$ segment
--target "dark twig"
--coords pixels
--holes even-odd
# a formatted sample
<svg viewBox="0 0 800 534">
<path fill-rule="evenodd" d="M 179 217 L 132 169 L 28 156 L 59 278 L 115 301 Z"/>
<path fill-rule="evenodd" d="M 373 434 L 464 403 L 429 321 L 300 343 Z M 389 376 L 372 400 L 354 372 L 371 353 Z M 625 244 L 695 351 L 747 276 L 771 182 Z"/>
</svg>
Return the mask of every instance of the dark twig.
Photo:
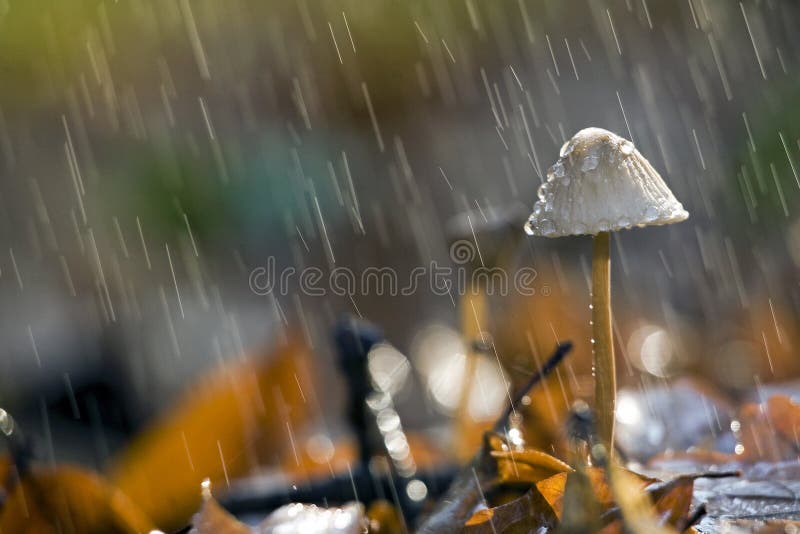
<svg viewBox="0 0 800 534">
<path fill-rule="evenodd" d="M 533 374 L 530 378 L 516 393 L 504 411 L 498 419 L 494 426 L 494 431 L 499 433 L 502 432 L 507 420 L 520 404 L 523 398 L 535 385 L 548 376 L 567 354 L 572 348 L 572 343 L 568 341 L 559 344 L 553 354 L 545 363 L 543 367 Z"/>
<path fill-rule="evenodd" d="M 706 503 L 701 503 L 694 511 L 693 513 L 686 518 L 685 522 L 681 525 L 680 532 L 686 531 L 693 526 L 700 522 L 703 517 L 707 515 Z"/>
</svg>

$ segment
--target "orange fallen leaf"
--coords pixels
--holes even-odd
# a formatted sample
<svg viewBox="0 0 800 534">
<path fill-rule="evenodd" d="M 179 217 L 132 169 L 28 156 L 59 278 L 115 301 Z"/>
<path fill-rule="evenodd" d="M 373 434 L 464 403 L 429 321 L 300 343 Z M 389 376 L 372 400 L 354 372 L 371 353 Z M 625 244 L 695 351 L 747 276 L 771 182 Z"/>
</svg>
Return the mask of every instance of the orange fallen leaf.
<svg viewBox="0 0 800 534">
<path fill-rule="evenodd" d="M 510 502 L 493 508 L 478 511 L 468 520 L 462 530 L 463 534 L 490 534 L 502 532 L 511 534 L 516 533 L 528 533 L 533 525 L 537 528 L 546 527 L 554 527 L 557 523 L 557 518 L 555 513 L 537 489 L 533 487 L 521 497 Z"/>
<path fill-rule="evenodd" d="M 621 513 L 623 525 L 613 523 L 604 528 L 603 532 L 621 532 L 625 531 L 637 534 L 677 534 L 672 525 L 661 520 L 660 513 L 655 507 L 654 498 L 641 488 L 642 477 L 617 465 L 612 464 L 606 471 L 615 502 Z M 678 516 L 676 522 L 687 516 L 689 502 L 685 504 L 687 509 L 667 510 L 666 517 Z M 681 504 L 683 499 L 666 499 L 663 504 Z M 691 500 L 691 484 L 689 494 Z"/>
<path fill-rule="evenodd" d="M 491 456 L 496 459 L 499 481 L 503 484 L 514 484 L 523 483 L 532 484 L 548 478 L 558 473 L 564 473 L 572 470 L 570 466 L 547 453 L 530 449 L 519 451 L 492 451 Z"/>
<path fill-rule="evenodd" d="M 463 532 L 471 534 L 482 534 L 492 532 L 524 532 L 543 527 L 551 528 L 567 518 L 563 517 L 566 484 L 577 472 L 563 472 L 541 481 L 524 496 L 505 504 L 476 512 L 465 525 Z M 620 488 L 629 495 L 637 493 L 647 496 L 652 504 L 652 517 L 644 517 L 633 510 L 628 520 L 633 520 L 632 524 L 625 523 L 635 533 L 649 533 L 657 530 L 667 532 L 685 528 L 693 492 L 693 481 L 698 475 L 681 476 L 666 482 L 662 482 L 625 470 L 620 470 L 626 478 Z M 607 484 L 604 470 L 599 468 L 588 468 L 583 472 L 591 485 L 594 497 L 605 512 L 599 519 L 604 526 L 601 532 L 608 534 L 623 532 L 622 515 L 616 504 L 611 487 Z M 640 528 L 648 521 L 649 526 L 644 529 Z"/>
<path fill-rule="evenodd" d="M 774 427 L 783 438 L 796 442 L 800 425 L 800 406 L 789 397 L 784 395 L 777 395 L 770 397 L 767 402 L 767 413 L 771 420 Z"/>
<path fill-rule="evenodd" d="M 656 481 L 646 487 L 645 491 L 653 504 L 653 508 L 659 519 L 659 525 L 667 525 L 682 530 L 689 528 L 686 524 L 692 499 L 695 479 L 711 476 L 716 478 L 730 476 L 738 476 L 737 472 L 716 472 L 685 475 L 679 476 L 667 481 Z M 609 525 L 612 529 L 603 532 L 619 532 L 621 528 L 620 519 L 621 513 L 618 508 L 614 508 L 605 513 L 605 519 L 613 522 Z"/>
<path fill-rule="evenodd" d="M 560 473 L 539 482 L 536 485 L 539 490 L 560 519 L 562 514 L 564 493 L 567 477 L 567 473 Z M 590 467 L 585 470 L 593 490 L 593 492 L 597 500 L 604 509 L 612 508 L 614 501 L 613 496 L 610 488 L 607 483 L 604 470 L 596 467 Z M 643 489 L 657 480 L 639 476 L 640 484 L 639 489 Z"/>
<path fill-rule="evenodd" d="M 111 480 L 137 503 L 164 530 L 174 530 L 183 527 L 200 505 L 199 487 L 205 477 L 217 483 L 245 474 L 258 464 L 259 453 L 270 460 L 288 444 L 287 425 L 296 426 L 306 419 L 306 409 L 298 383 L 307 355 L 305 347 L 297 343 L 288 343 L 265 361 L 244 361 L 217 369 L 188 390 L 170 411 L 136 438 L 129 448 L 116 461 L 111 470 Z"/>
<path fill-rule="evenodd" d="M 663 482 L 626 470 L 627 478 L 627 491 L 643 491 L 648 495 L 652 503 L 660 524 L 682 527 L 682 522 L 686 520 L 692 497 L 694 480 L 702 475 L 689 475 L 677 477 L 669 481 Z M 620 516 L 619 510 L 615 508 L 615 499 L 609 486 L 603 469 L 590 467 L 586 471 L 596 499 L 606 511 L 605 517 L 609 521 L 617 521 Z M 560 519 L 562 518 L 564 493 L 568 473 L 560 473 L 535 484 Z M 617 522 L 606 526 L 604 532 L 617 532 L 622 525 Z"/>
<path fill-rule="evenodd" d="M 651 489 L 651 497 L 654 501 L 654 507 L 660 515 L 662 523 L 678 526 L 687 518 L 692 501 L 694 484 L 694 479 L 689 477 L 678 477 L 672 481 L 668 482 L 659 490 Z"/>
<path fill-rule="evenodd" d="M 746 404 L 739 410 L 739 421 L 740 427 L 739 436 L 743 449 L 737 459 L 750 462 L 764 460 L 778 461 L 796 458 L 798 437 L 800 433 L 800 406 L 784 395 L 777 395 L 760 404 Z"/>
<path fill-rule="evenodd" d="M 75 467 L 65 466 L 54 468 L 34 467 L 22 477 L 9 485 L 7 498 L 0 509 L 0 533 L 27 534 L 73 533 L 80 534 L 133 534 L 150 532 L 155 526 L 126 495 L 95 474 Z"/>
</svg>

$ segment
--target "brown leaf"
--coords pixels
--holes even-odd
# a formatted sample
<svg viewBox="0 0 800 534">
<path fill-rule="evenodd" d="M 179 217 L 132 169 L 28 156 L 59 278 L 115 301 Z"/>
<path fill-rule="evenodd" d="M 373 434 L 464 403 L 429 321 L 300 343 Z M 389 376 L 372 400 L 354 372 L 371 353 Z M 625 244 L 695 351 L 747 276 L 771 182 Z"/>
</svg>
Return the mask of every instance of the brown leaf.
<svg viewBox="0 0 800 534">
<path fill-rule="evenodd" d="M 563 506 L 563 501 L 565 486 L 567 478 L 567 473 L 560 473 L 536 483 L 536 486 L 547 501 L 556 513 L 559 518 L 561 518 Z M 612 507 L 614 501 L 611 490 L 607 483 L 604 470 L 596 467 L 588 467 L 586 472 L 593 489 L 593 492 L 598 501 L 605 510 Z M 639 483 L 638 489 L 643 489 L 656 480 L 638 475 Z"/>
<path fill-rule="evenodd" d="M 648 485 L 645 490 L 651 501 L 661 523 L 670 525 L 680 530 L 687 528 L 686 522 L 688 518 L 690 505 L 692 500 L 694 480 L 710 476 L 717 477 L 738 476 L 737 472 L 721 472 L 717 473 L 703 473 L 684 475 L 679 476 L 667 481 L 656 481 Z M 620 508 L 612 508 L 604 514 L 604 520 L 612 522 L 611 525 L 619 525 L 619 520 L 621 516 Z"/>
<path fill-rule="evenodd" d="M 794 403 L 789 397 L 782 395 L 775 395 L 762 404 L 746 404 L 741 407 L 739 414 L 740 432 L 739 436 L 743 447 L 742 453 L 737 459 L 747 461 L 771 460 L 776 461 L 794 459 L 797 454 L 797 441 L 800 428 L 800 405 Z"/>
<path fill-rule="evenodd" d="M 451 484 L 447 491 L 439 500 L 434 508 L 424 520 L 417 530 L 418 534 L 437 534 L 453 532 L 459 532 L 460 528 L 472 515 L 485 492 L 493 489 L 497 484 L 498 475 L 496 462 L 490 453 L 503 450 L 504 442 L 501 436 L 487 431 L 483 437 L 483 445 L 470 463 L 465 466 Z"/>
<path fill-rule="evenodd" d="M 639 493 L 643 490 L 649 497 L 660 525 L 670 525 L 674 527 L 682 527 L 687 517 L 692 497 L 694 479 L 704 475 L 691 475 L 681 476 L 667 482 L 663 482 L 626 470 L 622 470 L 626 477 L 622 483 L 628 493 Z M 590 467 L 585 471 L 593 490 L 593 494 L 601 506 L 606 511 L 605 520 L 611 523 L 605 527 L 604 532 L 611 532 L 619 530 L 620 511 L 615 506 L 615 499 L 611 488 L 607 483 L 604 469 Z M 542 495 L 552 508 L 559 519 L 562 519 L 565 490 L 568 474 L 560 473 L 535 484 Z"/>
<path fill-rule="evenodd" d="M 654 505 L 653 498 L 646 492 L 642 492 L 642 480 L 640 476 L 616 465 L 612 465 L 605 471 L 609 476 L 611 490 L 618 507 L 621 510 L 626 530 L 635 534 L 671 534 L 676 531 L 669 525 L 661 521 Z M 680 517 L 685 517 L 688 507 L 688 502 L 685 510 L 675 512 L 680 513 Z M 671 504 L 673 500 L 665 498 L 665 504 Z M 672 515 L 673 511 L 668 511 L 667 517 Z M 682 499 L 677 499 L 677 502 L 682 502 Z"/>
<path fill-rule="evenodd" d="M 286 424 L 298 425 L 305 420 L 306 410 L 296 377 L 302 375 L 307 354 L 303 345 L 291 343 L 265 358 L 227 365 L 217 369 L 191 387 L 171 409 L 151 427 L 139 435 L 112 467 L 110 480 L 137 503 L 163 530 L 175 530 L 185 525 L 201 503 L 198 489 L 203 479 L 210 478 L 213 483 L 246 474 L 257 462 L 259 452 L 271 459 L 287 446 Z"/>
<path fill-rule="evenodd" d="M 569 465 L 546 453 L 530 449 L 520 451 L 503 450 L 491 452 L 491 456 L 497 460 L 498 479 L 501 484 L 533 484 L 559 473 L 567 472 L 572 470 Z"/>
<path fill-rule="evenodd" d="M 678 477 L 658 488 L 650 488 L 649 492 L 652 500 L 654 498 L 654 506 L 660 516 L 662 523 L 673 525 L 679 528 L 688 516 L 693 494 L 694 478 L 690 477 Z"/>
<path fill-rule="evenodd" d="M 771 420 L 774 427 L 783 438 L 795 441 L 797 437 L 800 426 L 800 405 L 796 404 L 790 397 L 783 395 L 777 395 L 770 398 L 767 402 L 767 413 Z"/>
<path fill-rule="evenodd" d="M 69 466 L 63 466 L 55 469 L 34 467 L 20 479 L 9 486 L 7 499 L 0 509 L 0 532 L 20 534 L 78 533 L 83 534 L 132 534 L 151 531 L 155 526 L 124 494 L 93 473 Z"/>
<path fill-rule="evenodd" d="M 496 461 L 497 471 L 497 486 L 523 484 L 527 486 L 534 485 L 523 495 L 507 503 L 475 513 L 466 523 L 463 532 L 474 534 L 494 532 L 529 532 L 532 528 L 551 527 L 556 524 L 558 518 L 551 506 L 534 484 L 555 474 L 571 471 L 569 465 L 543 452 L 534 450 L 510 451 L 499 436 L 490 434 L 487 438 L 487 445 L 491 448 L 490 457 Z"/>
<path fill-rule="evenodd" d="M 498 532 L 509 533 L 527 533 L 542 527 L 551 528 L 557 523 L 557 517 L 552 509 L 536 488 L 532 487 L 529 491 L 522 496 L 508 503 L 489 509 L 480 510 L 469 519 L 462 530 L 462 534 L 493 534 Z"/>
<path fill-rule="evenodd" d="M 439 534 L 455 532 L 470 519 L 480 501 L 486 502 L 484 495 L 499 489 L 503 486 L 499 472 L 498 460 L 492 456 L 492 452 L 504 452 L 508 450 L 502 438 L 495 433 L 485 433 L 482 447 L 469 463 L 460 472 L 448 489 L 418 528 L 418 534 Z M 559 345 L 540 371 L 527 379 L 524 389 L 529 390 L 551 371 L 572 348 L 570 342 Z M 538 456 L 530 460 L 530 466 L 538 469 L 544 466 L 551 469 L 557 464 L 556 470 L 560 470 L 564 467 L 556 460 Z M 518 393 L 493 427 L 496 431 L 501 427 L 517 402 L 521 400 L 525 392 Z M 518 475 L 512 461 L 510 469 L 505 463 L 504 471 L 506 478 L 518 479 Z M 544 475 L 532 469 L 526 476 L 538 478 Z M 508 460 L 501 455 L 503 461 Z"/>
</svg>

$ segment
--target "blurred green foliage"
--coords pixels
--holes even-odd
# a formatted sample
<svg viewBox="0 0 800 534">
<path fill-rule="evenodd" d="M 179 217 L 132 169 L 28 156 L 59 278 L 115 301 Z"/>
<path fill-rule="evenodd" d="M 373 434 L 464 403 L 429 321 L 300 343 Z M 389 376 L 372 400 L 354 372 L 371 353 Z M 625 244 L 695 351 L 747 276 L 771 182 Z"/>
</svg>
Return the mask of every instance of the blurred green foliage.
<svg viewBox="0 0 800 534">
<path fill-rule="evenodd" d="M 306 142 L 302 155 L 302 176 L 291 156 L 293 148 L 278 132 L 267 132 L 251 145 L 230 144 L 228 151 L 221 149 L 219 161 L 211 150 L 196 151 L 187 146 L 164 142 L 141 146 L 135 150 L 119 151 L 112 174 L 104 176 L 97 191 L 97 205 L 102 205 L 108 216 L 139 217 L 154 232 L 165 238 L 186 233 L 186 216 L 196 240 L 207 243 L 224 240 L 234 234 L 255 240 L 270 236 L 285 240 L 288 216 L 300 218 L 299 214 L 313 215 L 312 195 L 316 194 L 328 225 L 346 214 L 339 206 L 329 173 L 327 156 L 332 139 L 320 136 L 317 142 Z M 296 221 L 300 226 L 311 218 Z"/>
<path fill-rule="evenodd" d="M 800 84 L 796 78 L 788 78 L 782 82 L 766 88 L 759 98 L 750 103 L 748 110 L 741 118 L 741 129 L 749 131 L 741 137 L 743 141 L 737 153 L 737 164 L 736 179 L 731 181 L 730 198 L 737 198 L 732 204 L 739 216 L 731 220 L 753 227 L 754 231 L 784 227 L 786 219 L 793 211 L 792 207 L 800 198 L 800 109 Z"/>
</svg>

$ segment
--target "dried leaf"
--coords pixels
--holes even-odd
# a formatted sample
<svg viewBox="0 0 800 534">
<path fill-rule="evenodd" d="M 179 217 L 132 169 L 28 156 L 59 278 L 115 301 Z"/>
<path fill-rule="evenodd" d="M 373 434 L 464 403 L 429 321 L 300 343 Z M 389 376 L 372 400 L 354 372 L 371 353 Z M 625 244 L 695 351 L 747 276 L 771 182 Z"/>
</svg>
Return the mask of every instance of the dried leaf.
<svg viewBox="0 0 800 534">
<path fill-rule="evenodd" d="M 775 395 L 762 404 L 746 404 L 739 411 L 740 435 L 741 443 L 743 447 L 742 454 L 737 459 L 747 461 L 771 460 L 775 461 L 793 459 L 797 456 L 797 441 L 800 430 L 800 406 L 784 395 Z"/>
<path fill-rule="evenodd" d="M 151 531 L 155 526 L 123 493 L 95 474 L 73 467 L 65 466 L 54 469 L 34 467 L 20 479 L 9 485 L 7 499 L 0 509 L 0 532 L 20 534 L 78 533 L 85 534 L 132 534 Z"/>
<path fill-rule="evenodd" d="M 504 484 L 533 484 L 559 473 L 571 471 L 571 467 L 560 460 L 541 451 L 528 449 L 521 451 L 502 450 L 491 452 L 491 456 L 497 460 L 497 467 L 499 483 Z"/>
<path fill-rule="evenodd" d="M 445 493 L 440 499 L 436 507 L 424 521 L 418 529 L 418 534 L 439 534 L 451 532 L 459 532 L 461 528 L 472 515 L 474 510 L 478 506 L 485 491 L 492 489 L 496 485 L 497 477 L 497 469 L 496 462 L 491 456 L 492 451 L 502 450 L 503 444 L 502 438 L 492 433 L 485 433 L 483 445 L 471 462 L 464 467 Z"/>
<path fill-rule="evenodd" d="M 641 491 L 642 478 L 636 474 L 613 464 L 606 472 L 610 478 L 610 484 L 613 496 L 622 513 L 626 530 L 636 534 L 675 534 L 675 529 L 661 521 L 655 507 L 651 497 L 648 493 Z M 688 502 L 685 510 L 667 510 L 667 518 L 677 514 L 682 519 L 688 513 Z M 665 497 L 664 504 L 683 504 L 683 499 Z"/>
<path fill-rule="evenodd" d="M 239 363 L 218 369 L 191 388 L 166 415 L 139 436 L 113 466 L 111 480 L 137 503 L 162 529 L 173 530 L 185 525 L 200 505 L 199 487 L 204 477 L 216 482 L 246 474 L 255 465 L 259 452 L 271 459 L 290 442 L 285 434 L 279 433 L 288 423 L 298 425 L 305 420 L 305 407 L 296 379 L 306 358 L 306 351 L 302 346 L 290 343 L 265 360 Z"/>
<path fill-rule="evenodd" d="M 492 452 L 503 452 L 507 450 L 503 438 L 494 433 L 485 433 L 483 444 L 471 462 L 464 467 L 435 507 L 419 527 L 417 534 L 457 532 L 472 516 L 478 504 L 485 500 L 484 495 L 501 485 L 498 470 L 497 459 L 492 457 Z M 529 378 L 525 386 L 517 393 L 507 409 L 494 425 L 495 429 L 501 428 L 509 414 L 528 390 L 539 383 L 563 358 L 573 347 L 567 342 L 559 345 L 554 353 L 536 374 Z M 506 474 L 510 473 L 506 468 Z"/>
<path fill-rule="evenodd" d="M 541 451 L 527 450 L 511 453 L 498 438 L 490 436 L 487 442 L 490 447 L 502 449 L 490 451 L 490 457 L 497 459 L 498 481 L 500 486 L 509 484 L 516 485 L 520 484 L 533 485 L 523 496 L 504 504 L 488 509 L 481 510 L 474 514 L 465 525 L 463 532 L 474 534 L 501 532 L 525 532 L 543 527 L 552 528 L 558 521 L 559 517 L 549 502 L 540 492 L 534 483 L 545 479 L 550 480 L 555 473 L 565 475 L 572 470 L 567 464 Z M 595 517 L 599 519 L 599 509 Z"/>
<path fill-rule="evenodd" d="M 634 524 L 631 529 L 641 528 L 633 532 L 658 532 L 662 525 L 670 525 L 674 527 L 682 527 L 687 517 L 693 490 L 693 481 L 704 474 L 680 476 L 665 483 L 621 468 L 617 468 L 625 478 L 619 483 L 620 489 L 617 495 L 628 496 L 647 496 L 652 505 L 654 523 L 648 523 L 650 530 L 641 530 L 642 525 L 647 521 L 633 509 L 632 514 Z M 612 488 L 608 485 L 604 469 L 591 467 L 586 470 L 586 475 L 593 490 L 593 494 L 602 509 L 606 511 L 603 522 L 608 523 L 603 532 L 618 531 L 621 526 L 618 521 L 621 517 Z M 568 476 L 574 476 L 574 473 L 560 473 L 536 484 L 543 497 L 547 500 L 559 519 L 563 519 L 565 491 Z"/>
<path fill-rule="evenodd" d="M 684 477 L 678 477 L 664 484 L 660 488 L 656 487 L 650 487 L 649 493 L 654 502 L 654 506 L 659 514 L 662 523 L 669 524 L 680 528 L 683 523 L 687 519 L 692 501 L 694 486 L 694 478 L 689 476 Z"/>
<path fill-rule="evenodd" d="M 770 398 L 767 402 L 767 413 L 772 422 L 774 428 L 783 438 L 795 441 L 797 437 L 800 426 L 800 406 L 789 397 L 784 395 L 777 395 Z"/>
<path fill-rule="evenodd" d="M 659 523 L 663 525 L 669 525 L 682 531 L 688 527 L 689 511 L 693 496 L 694 480 L 708 477 L 721 478 L 731 476 L 738 476 L 738 472 L 716 472 L 714 473 L 704 473 L 681 475 L 667 481 L 656 481 L 646 487 L 645 491 L 653 504 L 653 508 L 659 519 Z M 623 512 L 618 508 L 613 508 L 604 514 L 603 520 L 618 528 L 621 526 L 619 522 Z"/>
<path fill-rule="evenodd" d="M 563 509 L 563 501 L 567 477 L 567 473 L 560 473 L 539 482 L 535 485 L 556 513 L 559 518 L 561 518 Z M 610 488 L 607 483 L 604 470 L 596 467 L 588 467 L 586 473 L 594 494 L 604 510 L 612 507 L 614 502 L 613 496 Z M 636 489 L 641 490 L 657 480 L 637 475 L 639 481 Z"/>
<path fill-rule="evenodd" d="M 490 509 L 480 510 L 469 519 L 462 530 L 462 534 L 492 534 L 500 532 L 512 534 L 517 533 L 526 533 L 542 528 L 553 528 L 557 522 L 557 517 L 552 509 L 536 488 L 533 487 L 521 497 L 510 502 Z"/>
</svg>

